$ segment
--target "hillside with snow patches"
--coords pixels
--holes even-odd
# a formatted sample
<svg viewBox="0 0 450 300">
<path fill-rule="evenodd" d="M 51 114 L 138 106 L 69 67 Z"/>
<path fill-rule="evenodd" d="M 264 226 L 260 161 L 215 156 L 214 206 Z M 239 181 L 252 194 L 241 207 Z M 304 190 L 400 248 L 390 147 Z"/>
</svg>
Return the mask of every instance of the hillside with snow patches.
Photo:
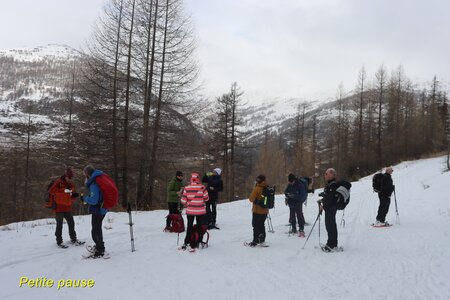
<svg viewBox="0 0 450 300">
<path fill-rule="evenodd" d="M 372 192 L 370 176 L 353 183 L 350 203 L 345 212 L 345 227 L 341 226 L 342 210 L 337 213 L 339 244 L 345 251 L 338 253 L 325 253 L 317 248 L 319 242 L 326 243 L 326 233 L 323 220 L 315 227 L 306 248 L 302 249 L 306 239 L 287 235 L 288 210 L 281 195 L 277 196 L 275 208 L 270 213 L 275 233 L 267 233 L 268 248 L 251 248 L 243 246 L 243 242 L 252 239 L 251 204 L 246 200 L 218 205 L 218 220 L 221 230 L 210 231 L 210 247 L 193 253 L 178 250 L 176 234 L 162 232 L 167 211 L 133 212 L 136 252 L 130 252 L 130 234 L 127 213 L 108 213 L 104 223 L 104 236 L 107 250 L 112 255 L 110 259 L 84 260 L 81 256 L 85 251 L 83 246 L 61 249 L 56 247 L 54 234 L 55 224 L 53 218 L 11 224 L 0 227 L 0 254 L 2 258 L 0 265 L 0 299 L 218 299 L 450 299 L 450 200 L 450 172 L 443 173 L 444 157 L 402 163 L 394 167 L 393 179 L 396 186 L 399 215 L 397 222 L 393 197 L 387 219 L 395 226 L 388 228 L 374 228 L 369 225 L 374 222 L 378 204 L 376 194 Z M 90 216 L 76 216 L 77 237 L 90 243 Z M 19 280 L 23 275 L 31 279 L 44 278 L 56 280 L 53 288 L 19 286 Z M 58 280 L 91 279 L 96 282 L 92 288 L 56 288 Z M 304 211 L 306 220 L 312 224 L 317 214 L 318 189 L 309 199 Z M 67 225 L 62 235 L 68 240 Z M 306 234 L 310 234 L 311 226 L 305 227 Z"/>
</svg>

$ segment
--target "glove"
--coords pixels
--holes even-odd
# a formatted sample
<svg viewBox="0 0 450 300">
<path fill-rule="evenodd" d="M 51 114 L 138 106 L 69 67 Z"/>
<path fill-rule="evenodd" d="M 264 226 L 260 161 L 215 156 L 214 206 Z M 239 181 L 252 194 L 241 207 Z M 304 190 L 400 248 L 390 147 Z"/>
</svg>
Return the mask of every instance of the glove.
<svg viewBox="0 0 450 300">
<path fill-rule="evenodd" d="M 326 195 L 324 194 L 326 193 L 322 192 L 318 194 L 319 197 L 323 197 Z"/>
<path fill-rule="evenodd" d="M 287 207 L 288 203 L 288 198 L 285 198 L 285 204 Z"/>
<path fill-rule="evenodd" d="M 81 194 L 80 199 L 80 201 L 84 202 L 84 196 L 85 195 Z"/>
</svg>

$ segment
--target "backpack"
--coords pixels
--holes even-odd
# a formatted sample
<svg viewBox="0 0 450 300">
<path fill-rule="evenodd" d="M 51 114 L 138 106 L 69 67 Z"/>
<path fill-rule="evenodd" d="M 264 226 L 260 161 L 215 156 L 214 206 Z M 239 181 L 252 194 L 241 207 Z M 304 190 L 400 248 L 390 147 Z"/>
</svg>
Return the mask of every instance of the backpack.
<svg viewBox="0 0 450 300">
<path fill-rule="evenodd" d="M 54 209 L 56 208 L 56 204 L 54 200 L 52 195 L 50 193 L 50 189 L 53 185 L 57 179 L 52 179 L 48 185 L 44 196 L 45 202 L 45 207 L 50 209 Z"/>
<path fill-rule="evenodd" d="M 307 191 L 308 193 L 312 193 L 313 195 L 314 191 L 313 184 L 313 179 L 310 177 L 300 177 L 299 179 L 305 180 L 305 181 L 307 184 Z"/>
<path fill-rule="evenodd" d="M 180 233 L 185 231 L 185 227 L 183 218 L 181 214 L 170 214 L 165 218 L 169 218 L 171 223 L 170 230 L 170 232 Z"/>
<path fill-rule="evenodd" d="M 383 175 L 382 173 L 378 173 L 374 175 L 372 179 L 372 184 L 373 190 L 377 193 L 381 192 L 383 183 Z"/>
<path fill-rule="evenodd" d="M 192 231 L 189 244 L 191 248 L 198 248 L 201 244 L 202 248 L 207 247 L 208 247 L 209 238 L 209 234 L 207 231 L 207 226 L 205 225 L 200 225 L 196 224 L 192 226 Z M 203 238 L 206 234 L 206 243 Z"/>
<path fill-rule="evenodd" d="M 256 205 L 257 204 L 263 208 L 271 209 L 274 208 L 275 194 L 276 186 L 266 186 L 264 187 L 263 188 L 262 195 L 261 195 L 259 200 L 256 201 Z"/>
<path fill-rule="evenodd" d="M 108 209 L 112 208 L 118 204 L 119 193 L 116 185 L 112 179 L 106 174 L 103 173 L 103 174 L 95 178 L 95 181 L 99 187 L 102 193 L 103 202 L 102 205 L 103 208 Z"/>
<path fill-rule="evenodd" d="M 337 201 L 336 206 L 338 210 L 344 210 L 345 208 L 348 204 L 350 200 L 350 195 L 351 183 L 346 180 L 342 180 L 338 182 L 337 181 L 337 185 L 336 192 L 341 196 L 337 198 Z"/>
<path fill-rule="evenodd" d="M 311 179 L 307 177 L 301 177 L 297 179 L 304 187 L 306 192 L 304 197 L 305 198 L 300 200 L 301 202 L 302 203 L 306 201 L 307 199 L 309 188 L 310 181 Z"/>
</svg>

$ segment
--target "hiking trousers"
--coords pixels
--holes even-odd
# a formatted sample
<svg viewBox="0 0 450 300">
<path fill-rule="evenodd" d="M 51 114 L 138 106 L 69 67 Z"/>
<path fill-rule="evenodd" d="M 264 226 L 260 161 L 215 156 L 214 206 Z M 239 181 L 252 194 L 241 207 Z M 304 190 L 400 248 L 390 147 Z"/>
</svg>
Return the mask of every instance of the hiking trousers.
<svg viewBox="0 0 450 300">
<path fill-rule="evenodd" d="M 95 243 L 96 250 L 101 253 L 104 253 L 105 249 L 104 244 L 102 230 L 102 223 L 105 216 L 106 215 L 96 214 L 92 214 L 92 217 L 91 222 L 92 228 L 91 232 L 92 238 Z"/>
<path fill-rule="evenodd" d="M 300 231 L 304 231 L 305 220 L 304 217 L 302 209 L 303 209 L 303 204 L 301 203 L 302 204 L 292 205 L 294 206 L 289 206 L 290 212 L 290 218 L 289 218 L 292 228 L 293 232 L 296 232 L 296 221 L 298 221 L 299 229 Z"/>
<path fill-rule="evenodd" d="M 327 245 L 331 248 L 337 247 L 338 245 L 338 235 L 336 222 L 336 218 L 337 208 L 334 206 L 330 206 L 332 207 L 328 207 L 324 208 L 325 214 L 325 225 L 328 235 Z"/>
<path fill-rule="evenodd" d="M 63 241 L 62 235 L 63 219 L 66 219 L 69 231 L 69 235 L 72 242 L 77 240 L 75 229 L 75 225 L 73 216 L 71 212 L 57 212 L 55 213 L 56 225 L 56 229 L 55 233 L 56 239 L 57 244 L 61 244 Z"/>
<path fill-rule="evenodd" d="M 377 215 L 376 220 L 384 223 L 385 221 L 386 216 L 389 210 L 390 202 L 390 197 L 382 195 L 380 192 L 378 195 L 380 202 Z"/>
<path fill-rule="evenodd" d="M 175 202 L 168 202 L 169 214 L 180 214 L 180 212 L 178 208 L 179 206 L 179 204 Z M 170 227 L 171 225 L 171 221 L 169 217 L 167 217 L 166 220 L 166 228 Z"/>
<path fill-rule="evenodd" d="M 267 214 L 257 214 L 253 213 L 252 221 L 253 231 L 253 242 L 257 243 L 261 243 L 265 242 L 266 235 L 265 228 L 265 221 L 267 217 Z"/>
</svg>

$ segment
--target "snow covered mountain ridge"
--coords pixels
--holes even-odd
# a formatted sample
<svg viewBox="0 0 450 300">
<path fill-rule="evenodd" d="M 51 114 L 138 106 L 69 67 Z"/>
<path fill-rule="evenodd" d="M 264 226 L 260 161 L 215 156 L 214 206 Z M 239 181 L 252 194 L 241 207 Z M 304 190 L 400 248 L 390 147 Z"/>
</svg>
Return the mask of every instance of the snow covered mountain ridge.
<svg viewBox="0 0 450 300">
<path fill-rule="evenodd" d="M 251 238 L 251 204 L 246 200 L 218 205 L 218 220 L 221 230 L 210 230 L 210 247 L 193 253 L 178 250 L 176 234 L 162 232 L 167 211 L 133 212 L 136 252 L 131 252 L 127 213 L 108 213 L 104 222 L 104 236 L 107 249 L 112 259 L 84 260 L 80 257 L 85 251 L 82 247 L 56 248 L 54 233 L 54 219 L 15 223 L 0 227 L 1 249 L 0 278 L 3 287 L 0 291 L 1 299 L 93 299 L 129 298 L 135 299 L 210 299 L 213 295 L 214 299 L 344 299 L 348 300 L 373 299 L 399 300 L 420 299 L 450 299 L 450 287 L 448 262 L 450 258 L 450 203 L 447 196 L 450 192 L 450 172 L 443 173 L 444 157 L 402 163 L 394 167 L 393 179 L 395 184 L 399 215 L 397 224 L 393 195 L 387 220 L 395 225 L 389 228 L 374 228 L 369 225 L 374 222 L 378 206 L 378 200 L 371 187 L 371 176 L 352 183 L 351 200 L 345 211 L 337 213 L 339 244 L 345 251 L 338 253 L 324 253 L 315 247 L 327 240 L 323 217 L 313 230 L 311 226 L 304 227 L 307 235 L 312 231 L 310 239 L 304 248 L 305 239 L 287 235 L 288 210 L 281 195 L 277 197 L 275 208 L 270 213 L 275 233 L 267 233 L 268 248 L 249 248 L 242 245 Z M 19 279 L 24 276 L 33 279 L 44 278 L 57 280 L 95 280 L 93 287 L 70 287 L 58 288 L 19 286 Z M 77 238 L 90 242 L 90 216 L 76 216 Z M 308 205 L 304 207 L 304 216 L 311 225 L 317 216 L 318 190 L 308 200 Z M 63 238 L 68 239 L 67 226 L 64 225 Z"/>
</svg>

